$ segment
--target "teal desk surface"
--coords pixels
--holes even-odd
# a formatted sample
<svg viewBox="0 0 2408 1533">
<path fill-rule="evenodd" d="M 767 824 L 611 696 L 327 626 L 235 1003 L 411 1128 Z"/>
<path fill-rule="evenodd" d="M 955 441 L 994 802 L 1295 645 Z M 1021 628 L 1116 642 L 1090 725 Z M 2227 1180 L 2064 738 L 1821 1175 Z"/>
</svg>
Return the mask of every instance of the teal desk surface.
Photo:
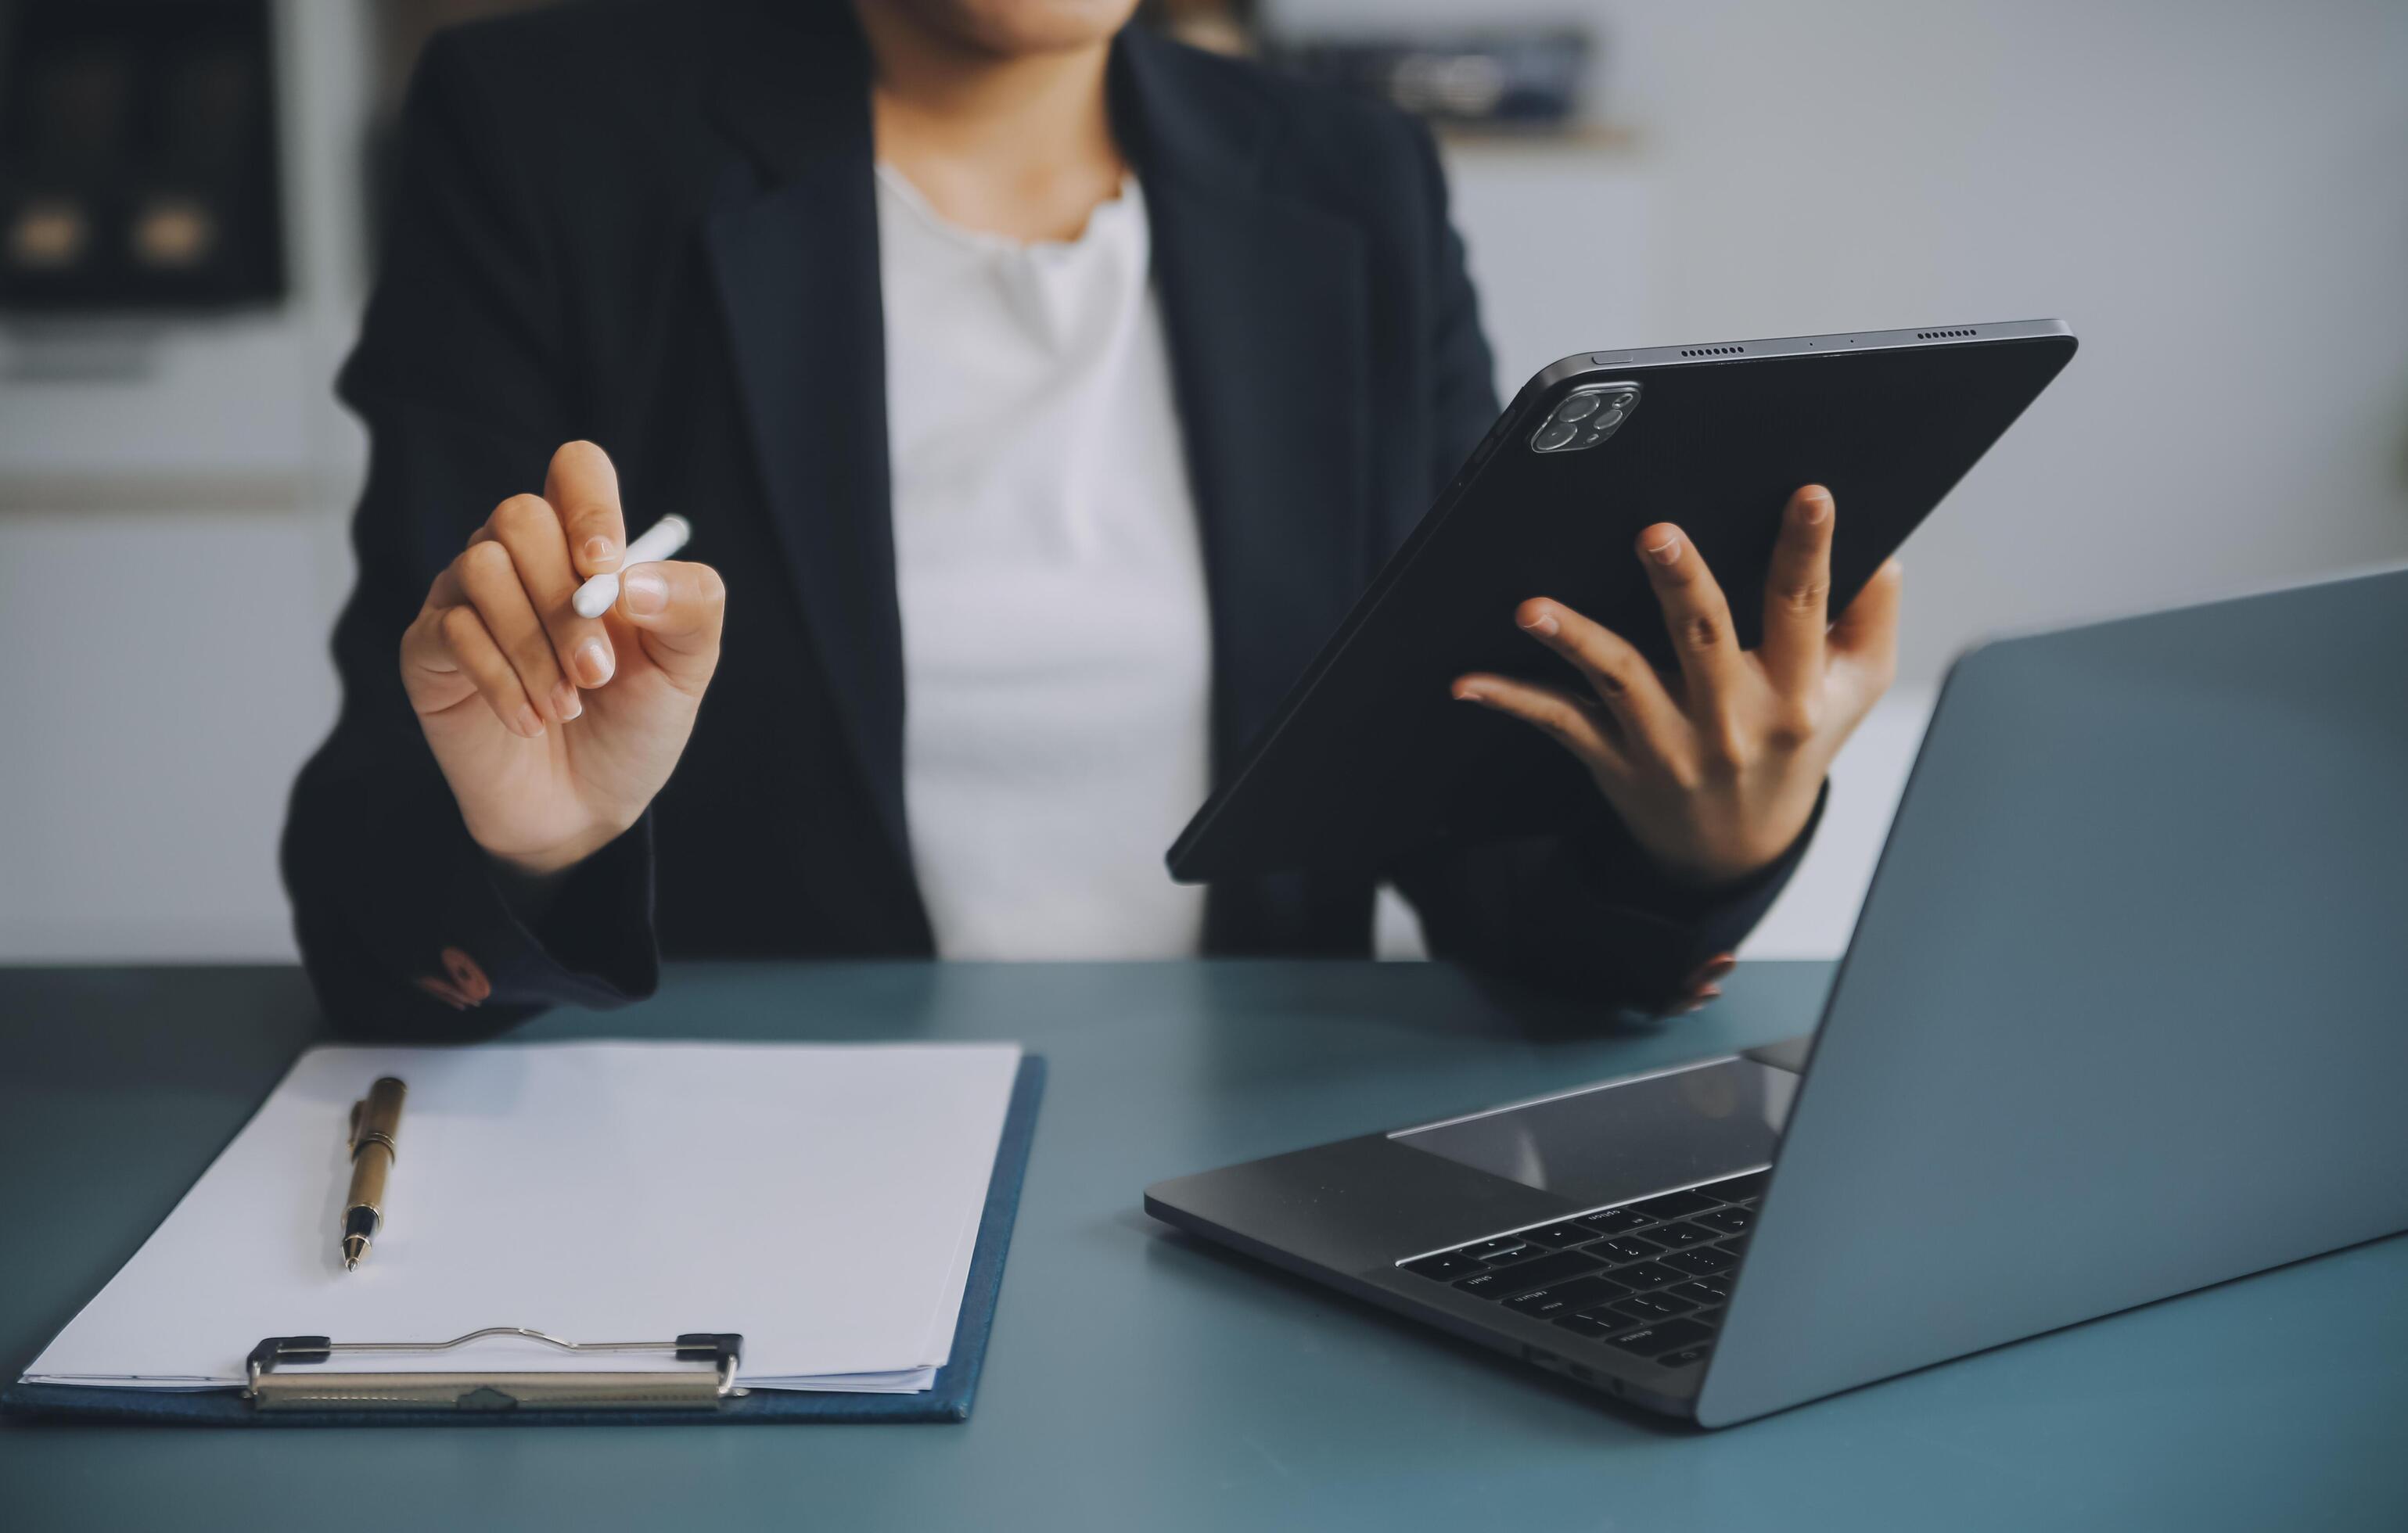
<svg viewBox="0 0 2408 1533">
<path fill-rule="evenodd" d="M 1828 974 L 1823 964 L 1744 965 L 1718 1006 L 1683 1022 L 1613 1027 L 1497 992 L 1445 966 L 1226 963 L 1148 966 L 710 966 L 672 967 L 657 999 L 620 1013 L 548 1015 L 528 1036 L 681 1036 L 752 1039 L 1016 1039 L 1048 1056 L 1052 1071 L 979 1400 L 966 1426 L 229 1430 L 10 1425 L 0 1428 L 0 1525 L 12 1528 L 812 1527 L 836 1529 L 1298 1528 L 2408 1528 L 2408 1238 L 2379 1242 L 2039 1339 L 1711 1435 L 1627 1411 L 1525 1368 L 1168 1232 L 1140 1213 L 1140 1189 L 1154 1179 L 1794 1035 L 1812 1025 Z M 279 968 L 0 970 L 0 1364 L 13 1376 L 170 1209 L 318 1026 L 298 972 Z M 2049 1241 L 2046 1208 L 1998 1210 Z"/>
</svg>

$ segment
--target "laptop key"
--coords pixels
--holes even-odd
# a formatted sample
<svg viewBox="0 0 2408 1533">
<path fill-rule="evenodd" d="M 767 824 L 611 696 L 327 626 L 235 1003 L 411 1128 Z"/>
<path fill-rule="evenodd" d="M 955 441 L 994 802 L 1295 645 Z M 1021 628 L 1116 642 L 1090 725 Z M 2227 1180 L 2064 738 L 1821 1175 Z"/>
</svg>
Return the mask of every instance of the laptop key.
<svg viewBox="0 0 2408 1533">
<path fill-rule="evenodd" d="M 1668 1318 L 1684 1313 L 1693 1307 L 1683 1301 L 1670 1298 L 1661 1294 L 1639 1294 L 1613 1303 L 1608 1308 L 1637 1322 L 1645 1322 Z"/>
<path fill-rule="evenodd" d="M 1627 1327 L 1628 1323 L 1620 1317 L 1609 1315 L 1603 1318 L 1586 1314 L 1575 1313 L 1555 1317 L 1553 1324 L 1579 1335 L 1593 1339 L 1605 1337 Z"/>
<path fill-rule="evenodd" d="M 1623 1236 L 1602 1241 L 1590 1249 L 1627 1261 L 1641 1261 L 1659 1255 L 1664 1248 L 1652 1240 L 1634 1236 Z"/>
<path fill-rule="evenodd" d="M 1605 1278 L 1592 1276 L 1574 1278 L 1506 1300 L 1506 1307 L 1535 1318 L 1549 1319 L 1600 1304 L 1629 1291 Z"/>
<path fill-rule="evenodd" d="M 1605 1264 L 1580 1252 L 1556 1252 L 1525 1262 L 1483 1271 L 1456 1282 L 1457 1289 L 1485 1298 L 1501 1299 L 1540 1288 L 1568 1278 L 1597 1270 Z"/>
<path fill-rule="evenodd" d="M 1721 1273 L 1737 1265 L 1738 1256 L 1722 1246 L 1695 1246 L 1689 1249 L 1665 1254 L 1664 1264 L 1679 1268 L 1693 1275 L 1709 1276 Z"/>
<path fill-rule="evenodd" d="M 1519 1237 L 1501 1237 L 1481 1241 L 1461 1248 L 1455 1254 L 1488 1260 L 1513 1259 L 1518 1254 L 1526 1255 L 1537 1254 L 1536 1251 L 1527 1249 L 1529 1243 Z"/>
<path fill-rule="evenodd" d="M 1588 1242 L 1597 1239 L 1597 1233 L 1579 1224 L 1567 1222 L 1538 1229 L 1522 1231 L 1517 1239 L 1552 1248 L 1565 1248 Z"/>
<path fill-rule="evenodd" d="M 1651 1356 L 1676 1350 L 1689 1348 L 1711 1340 L 1713 1334 L 1709 1328 L 1685 1320 L 1670 1320 L 1612 1340 L 1608 1344 L 1644 1356 Z"/>
<path fill-rule="evenodd" d="M 1734 1235 L 1743 1233 L 1751 1229 L 1756 1216 L 1748 1210 L 1737 1207 L 1727 1207 L 1698 1215 L 1694 1221 L 1695 1225 L 1706 1226 L 1723 1233 Z"/>
<path fill-rule="evenodd" d="M 1687 1318 L 1698 1323 L 1718 1327 L 1722 1322 L 1727 1307 L 1721 1305 L 1714 1305 L 1695 1311 Z"/>
<path fill-rule="evenodd" d="M 1656 1262 L 1646 1262 L 1632 1266 L 1614 1268 L 1609 1275 L 1616 1281 L 1635 1289 L 1656 1288 L 1682 1282 L 1695 1275 Z"/>
<path fill-rule="evenodd" d="M 1675 1219 L 1716 1206 L 1720 1199 L 1692 1192 L 1677 1192 L 1631 1205 L 1637 1211 L 1656 1219 Z"/>
<path fill-rule="evenodd" d="M 1455 1253 L 1442 1253 L 1404 1264 L 1405 1270 L 1437 1281 L 1451 1281 L 1483 1269 L 1484 1265 L 1477 1260 Z"/>
<path fill-rule="evenodd" d="M 1710 1354 L 1712 1348 L 1707 1346 L 1691 1346 L 1659 1355 L 1656 1360 L 1659 1365 L 1671 1368 L 1689 1366 L 1701 1360 Z"/>
<path fill-rule="evenodd" d="M 1697 1305 L 1719 1305 L 1728 1298 L 1729 1286 L 1716 1279 L 1695 1280 L 1670 1290 L 1670 1295 Z"/>
<path fill-rule="evenodd" d="M 1716 1231 L 1701 1227 L 1701 1224 L 1684 1221 L 1662 1225 L 1648 1232 L 1647 1239 L 1668 1247 L 1678 1247 L 1697 1244 L 1716 1239 Z"/>
<path fill-rule="evenodd" d="M 1600 1234 L 1610 1236 L 1626 1234 L 1633 1230 L 1642 1228 L 1655 1222 L 1647 1216 L 1625 1208 L 1606 1211 L 1600 1213 L 1584 1216 L 1582 1222 Z"/>
</svg>

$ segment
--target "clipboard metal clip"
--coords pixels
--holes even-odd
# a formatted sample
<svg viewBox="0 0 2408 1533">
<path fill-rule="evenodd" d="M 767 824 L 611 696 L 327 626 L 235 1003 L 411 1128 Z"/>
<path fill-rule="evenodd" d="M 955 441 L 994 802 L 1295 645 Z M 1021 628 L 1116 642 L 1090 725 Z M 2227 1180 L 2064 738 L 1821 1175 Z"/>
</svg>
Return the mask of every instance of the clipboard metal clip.
<svg viewBox="0 0 2408 1533">
<path fill-rule="evenodd" d="M 437 1342 L 338 1342 L 322 1336 L 271 1337 L 262 1340 L 247 1357 L 245 1396 L 258 1410 L 454 1410 L 466 1411 L 546 1410 L 714 1409 L 749 1392 L 735 1383 L 743 1339 L 739 1333 L 685 1333 L 669 1341 L 578 1342 L 525 1327 L 495 1326 Z M 280 1371 L 287 1368 L 331 1362 L 337 1354 L 442 1353 L 489 1338 L 528 1340 L 572 1354 L 672 1353 L 678 1360 L 708 1363 L 709 1368 L 613 1372 L 507 1371 L 346 1372 Z"/>
</svg>

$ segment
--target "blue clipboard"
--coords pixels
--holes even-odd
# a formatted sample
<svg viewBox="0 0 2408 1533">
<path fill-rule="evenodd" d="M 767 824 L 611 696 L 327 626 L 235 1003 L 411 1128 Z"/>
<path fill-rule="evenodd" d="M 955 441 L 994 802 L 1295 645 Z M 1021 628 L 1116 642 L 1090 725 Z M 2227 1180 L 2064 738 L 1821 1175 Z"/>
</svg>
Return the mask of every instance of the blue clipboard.
<svg viewBox="0 0 2408 1533">
<path fill-rule="evenodd" d="M 968 1417 L 976 1392 L 1031 1148 L 1046 1074 L 1042 1057 L 1025 1054 L 1015 1079 L 975 1244 L 951 1355 L 927 1391 L 904 1396 L 755 1389 L 709 1409 L 597 1409 L 554 1406 L 494 1409 L 426 1408 L 261 1411 L 236 1390 L 175 1391 L 16 1383 L 0 1390 L 0 1412 L 64 1419 L 170 1425 L 263 1426 L 461 1426 L 509 1424 L 682 1425 L 814 1422 L 961 1422 Z"/>
</svg>

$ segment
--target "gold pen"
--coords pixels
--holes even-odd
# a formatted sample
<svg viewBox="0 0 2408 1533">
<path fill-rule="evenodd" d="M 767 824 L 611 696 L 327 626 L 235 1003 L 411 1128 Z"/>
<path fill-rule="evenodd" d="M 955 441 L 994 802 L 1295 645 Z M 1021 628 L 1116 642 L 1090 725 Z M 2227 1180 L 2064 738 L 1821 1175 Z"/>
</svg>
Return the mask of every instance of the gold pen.
<svg viewBox="0 0 2408 1533">
<path fill-rule="evenodd" d="M 340 1245 L 347 1271 L 354 1269 L 366 1254 L 381 1224 L 381 1208 L 387 1179 L 395 1158 L 400 1112 L 407 1088 L 401 1080 L 385 1076 L 374 1082 L 366 1097 L 353 1104 L 351 1116 L 351 1178 L 341 1226 Z"/>
</svg>

